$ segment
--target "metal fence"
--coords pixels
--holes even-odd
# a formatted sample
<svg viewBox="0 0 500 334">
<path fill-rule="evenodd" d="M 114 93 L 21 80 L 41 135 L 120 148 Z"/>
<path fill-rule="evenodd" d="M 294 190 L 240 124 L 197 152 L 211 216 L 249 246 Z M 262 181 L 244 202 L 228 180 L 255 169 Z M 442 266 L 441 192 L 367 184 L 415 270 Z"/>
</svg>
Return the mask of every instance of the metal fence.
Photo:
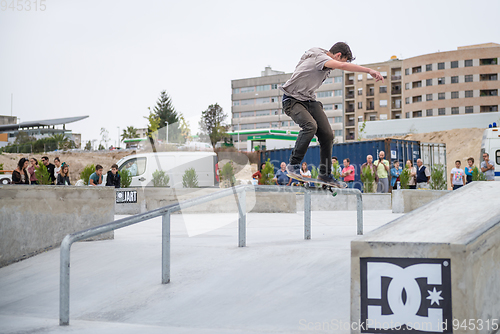
<svg viewBox="0 0 500 334">
<path fill-rule="evenodd" d="M 59 322 L 61 326 L 69 325 L 70 281 L 70 248 L 74 242 L 142 222 L 162 215 L 162 284 L 170 283 L 170 217 L 171 213 L 214 200 L 233 195 L 238 205 L 238 247 L 246 247 L 246 191 L 265 192 L 304 192 L 304 239 L 311 239 L 311 193 L 326 192 L 328 190 L 318 190 L 300 187 L 278 186 L 268 186 L 262 185 L 256 186 L 244 185 L 225 189 L 215 193 L 173 204 L 147 212 L 114 221 L 104 225 L 67 235 L 61 243 L 60 256 L 60 299 Z M 357 235 L 363 235 L 363 216 L 362 193 L 356 189 L 338 189 L 336 193 L 356 195 L 357 199 Z"/>
</svg>

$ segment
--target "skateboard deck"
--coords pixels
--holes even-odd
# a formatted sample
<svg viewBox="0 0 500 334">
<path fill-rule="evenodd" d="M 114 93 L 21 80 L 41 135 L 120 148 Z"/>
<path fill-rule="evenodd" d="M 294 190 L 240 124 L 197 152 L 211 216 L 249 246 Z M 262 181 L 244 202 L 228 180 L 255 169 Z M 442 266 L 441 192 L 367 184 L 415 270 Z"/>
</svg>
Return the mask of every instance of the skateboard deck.
<svg viewBox="0 0 500 334">
<path fill-rule="evenodd" d="M 332 194 L 334 196 L 338 193 L 333 189 L 340 188 L 338 189 L 347 188 L 347 184 L 343 182 L 339 181 L 342 186 L 343 184 L 343 187 L 334 185 L 314 178 L 306 178 L 301 175 L 292 173 L 287 173 L 287 176 L 291 178 L 299 181 L 304 182 L 305 186 L 309 188 L 309 183 L 313 183 L 321 185 L 323 189 L 328 189 Z"/>
</svg>

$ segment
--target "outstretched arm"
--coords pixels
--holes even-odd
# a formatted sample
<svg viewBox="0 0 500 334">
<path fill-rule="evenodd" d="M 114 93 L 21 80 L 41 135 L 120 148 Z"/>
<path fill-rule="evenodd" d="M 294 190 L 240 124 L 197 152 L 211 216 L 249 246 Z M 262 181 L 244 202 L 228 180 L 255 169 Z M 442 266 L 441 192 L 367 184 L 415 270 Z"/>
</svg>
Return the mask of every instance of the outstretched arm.
<svg viewBox="0 0 500 334">
<path fill-rule="evenodd" d="M 358 65 L 350 63 L 338 61 L 333 59 L 328 61 L 327 61 L 324 66 L 330 68 L 335 69 L 339 69 L 347 71 L 356 72 L 362 72 L 369 73 L 376 81 L 380 81 L 384 82 L 384 80 L 382 76 L 378 71 Z"/>
</svg>

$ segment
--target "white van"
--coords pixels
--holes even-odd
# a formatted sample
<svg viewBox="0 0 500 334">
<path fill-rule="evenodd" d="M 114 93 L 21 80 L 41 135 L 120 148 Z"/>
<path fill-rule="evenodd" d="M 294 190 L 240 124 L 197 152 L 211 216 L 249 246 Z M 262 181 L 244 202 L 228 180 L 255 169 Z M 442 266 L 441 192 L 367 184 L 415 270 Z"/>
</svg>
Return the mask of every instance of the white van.
<svg viewBox="0 0 500 334">
<path fill-rule="evenodd" d="M 495 181 L 500 181 L 500 128 L 496 126 L 494 122 L 492 127 L 487 129 L 483 133 L 481 149 L 481 157 L 485 152 L 489 154 L 489 158 L 490 162 L 494 164 L 495 168 Z"/>
<path fill-rule="evenodd" d="M 212 187 L 218 185 L 217 168 L 217 156 L 215 152 L 176 152 L 164 152 L 137 154 L 125 157 L 117 162 L 119 171 L 125 168 L 131 172 L 132 176 L 132 181 L 130 187 L 136 187 L 153 186 L 153 173 L 158 170 L 164 170 L 170 178 L 168 186 L 174 188 L 183 188 L 182 179 L 184 174 L 187 169 L 194 168 L 197 174 L 199 187 Z"/>
</svg>

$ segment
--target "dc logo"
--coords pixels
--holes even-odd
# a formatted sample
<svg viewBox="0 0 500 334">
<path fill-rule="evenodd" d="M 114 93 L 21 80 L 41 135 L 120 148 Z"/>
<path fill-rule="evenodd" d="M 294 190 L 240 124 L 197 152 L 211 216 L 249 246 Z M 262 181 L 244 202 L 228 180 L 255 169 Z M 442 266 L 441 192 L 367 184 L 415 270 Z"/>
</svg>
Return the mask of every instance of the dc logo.
<svg viewBox="0 0 500 334">
<path fill-rule="evenodd" d="M 366 333 L 452 333 L 451 288 L 451 264 L 449 259 L 382 258 L 360 258 L 361 284 L 361 322 L 366 326 L 360 331 Z"/>
</svg>

